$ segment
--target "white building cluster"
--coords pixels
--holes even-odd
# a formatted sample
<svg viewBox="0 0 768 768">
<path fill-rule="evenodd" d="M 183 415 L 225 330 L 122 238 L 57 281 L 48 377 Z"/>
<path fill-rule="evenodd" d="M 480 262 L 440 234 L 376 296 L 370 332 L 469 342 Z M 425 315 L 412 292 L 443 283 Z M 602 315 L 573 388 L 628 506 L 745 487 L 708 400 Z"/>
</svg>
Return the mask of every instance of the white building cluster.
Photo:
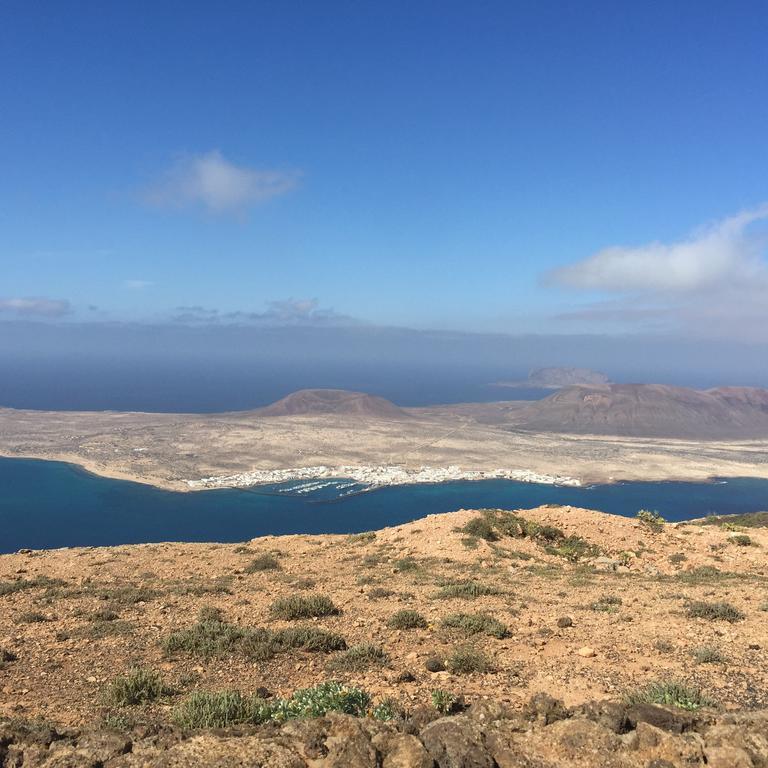
<svg viewBox="0 0 768 768">
<path fill-rule="evenodd" d="M 317 466 L 286 469 L 258 470 L 230 475 L 215 476 L 186 481 L 190 489 L 222 488 L 227 487 L 247 487 L 292 481 L 328 478 L 350 479 L 370 487 L 422 483 L 436 483 L 465 480 L 507 479 L 516 481 L 569 486 L 581 486 L 580 480 L 571 477 L 545 474 L 520 469 L 464 470 L 456 466 L 407 468 L 402 466 L 364 466 L 341 466 L 335 467 Z"/>
</svg>

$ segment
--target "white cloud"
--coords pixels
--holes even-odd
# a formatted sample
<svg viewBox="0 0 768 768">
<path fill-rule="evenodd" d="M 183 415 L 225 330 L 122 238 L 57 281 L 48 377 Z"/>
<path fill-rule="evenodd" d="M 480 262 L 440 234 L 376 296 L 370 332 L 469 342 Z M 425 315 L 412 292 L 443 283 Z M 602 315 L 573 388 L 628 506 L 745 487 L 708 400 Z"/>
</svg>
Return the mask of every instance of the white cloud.
<svg viewBox="0 0 768 768">
<path fill-rule="evenodd" d="M 186 207 L 200 205 L 212 212 L 236 211 L 284 194 L 296 187 L 299 177 L 298 172 L 256 169 L 236 165 L 228 161 L 218 149 L 203 154 L 186 156 L 177 161 L 148 192 L 147 199 L 152 204 L 165 207 Z"/>
<path fill-rule="evenodd" d="M 59 317 L 70 313 L 72 309 L 69 301 L 39 297 L 26 297 L 24 298 L 12 298 L 0 299 L 0 312 L 10 312 L 20 316 Z"/>
<path fill-rule="evenodd" d="M 549 275 L 550 281 L 574 288 L 613 292 L 687 293 L 704 291 L 724 287 L 744 287 L 752 291 L 758 284 L 768 288 L 768 265 L 760 254 L 765 240 L 750 229 L 750 225 L 768 219 L 768 203 L 759 207 L 722 220 L 683 240 L 668 244 L 656 242 L 637 247 L 611 246 L 577 263 L 556 270 Z"/>
<path fill-rule="evenodd" d="M 134 279 L 123 280 L 123 287 L 132 290 L 140 290 L 155 285 L 152 281 Z"/>
</svg>

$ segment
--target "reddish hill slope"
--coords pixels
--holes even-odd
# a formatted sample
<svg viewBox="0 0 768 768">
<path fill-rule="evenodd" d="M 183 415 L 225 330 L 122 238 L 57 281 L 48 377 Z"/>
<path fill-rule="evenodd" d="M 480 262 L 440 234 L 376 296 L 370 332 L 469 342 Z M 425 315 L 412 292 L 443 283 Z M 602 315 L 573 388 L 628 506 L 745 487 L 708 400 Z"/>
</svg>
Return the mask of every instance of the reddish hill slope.
<svg viewBox="0 0 768 768">
<path fill-rule="evenodd" d="M 410 418 L 407 413 L 386 399 L 364 393 L 333 389 L 308 389 L 295 392 L 276 402 L 257 411 L 260 416 L 283 416 L 325 414 L 348 414 L 380 418 L 397 419 Z"/>
<path fill-rule="evenodd" d="M 768 390 L 732 387 L 703 391 L 657 384 L 613 384 L 599 387 L 569 387 L 512 413 L 515 426 L 528 430 L 635 436 L 713 439 L 744 439 L 768 436 Z"/>
</svg>

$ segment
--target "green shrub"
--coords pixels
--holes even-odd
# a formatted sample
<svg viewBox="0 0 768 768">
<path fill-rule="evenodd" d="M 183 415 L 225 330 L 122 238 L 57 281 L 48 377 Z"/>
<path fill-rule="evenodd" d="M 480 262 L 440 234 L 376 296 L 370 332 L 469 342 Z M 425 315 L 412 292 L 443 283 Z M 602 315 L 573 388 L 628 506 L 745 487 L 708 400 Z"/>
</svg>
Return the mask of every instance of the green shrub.
<svg viewBox="0 0 768 768">
<path fill-rule="evenodd" d="M 733 529 L 737 527 L 764 527 L 768 526 L 768 512 L 754 512 L 750 513 L 736 514 L 722 516 L 710 515 L 704 519 L 695 523 L 697 525 L 717 525 L 727 529 Z"/>
<path fill-rule="evenodd" d="M 389 597 L 396 594 L 393 590 L 385 588 L 379 587 L 375 587 L 370 590 L 366 593 L 369 599 L 379 599 Z"/>
<path fill-rule="evenodd" d="M 363 690 L 337 681 L 328 681 L 307 689 L 298 690 L 288 699 L 278 700 L 273 707 L 272 719 L 280 721 L 296 718 L 322 717 L 328 712 L 333 711 L 360 717 L 365 715 L 371 702 L 369 694 Z"/>
<path fill-rule="evenodd" d="M 754 545 L 754 541 L 749 535 L 743 534 L 735 534 L 728 537 L 729 541 L 739 546 L 750 546 Z"/>
<path fill-rule="evenodd" d="M 509 633 L 507 626 L 489 615 L 480 613 L 476 614 L 456 613 L 445 617 L 442 621 L 442 625 L 447 628 L 456 629 L 468 636 L 479 634 L 485 634 L 500 639 L 507 637 Z"/>
<path fill-rule="evenodd" d="M 376 666 L 382 666 L 388 663 L 388 656 L 381 647 L 373 644 L 363 643 L 351 647 L 334 658 L 328 663 L 328 670 L 335 671 L 360 672 Z"/>
<path fill-rule="evenodd" d="M 246 697 L 237 691 L 210 692 L 202 691 L 195 691 L 183 702 L 174 709 L 172 718 L 179 727 L 188 730 L 207 728 L 223 728 L 246 724 L 256 725 L 271 719 L 273 709 L 269 703 L 258 697 Z"/>
<path fill-rule="evenodd" d="M 382 722 L 390 721 L 403 714 L 402 713 L 401 709 L 392 698 L 387 698 L 376 705 L 371 711 L 371 715 L 375 720 L 384 721 Z"/>
<path fill-rule="evenodd" d="M 614 613 L 618 610 L 618 606 L 622 605 L 622 600 L 619 596 L 605 594 L 599 598 L 589 606 L 592 610 L 602 612 Z"/>
<path fill-rule="evenodd" d="M 45 614 L 37 611 L 28 611 L 20 613 L 16 618 L 17 623 L 42 623 L 49 620 Z"/>
<path fill-rule="evenodd" d="M 277 618 L 287 620 L 293 620 L 327 616 L 340 614 L 341 612 L 327 596 L 317 594 L 308 596 L 300 595 L 292 595 L 288 597 L 279 599 L 272 604 L 269 611 Z"/>
<path fill-rule="evenodd" d="M 701 646 L 693 649 L 692 654 L 696 663 L 698 664 L 721 663 L 725 663 L 726 659 L 717 647 L 711 646 Z"/>
<path fill-rule="evenodd" d="M 478 582 L 470 581 L 445 585 L 437 592 L 436 597 L 444 599 L 453 598 L 475 599 L 482 596 L 499 594 L 499 590 L 495 588 Z"/>
<path fill-rule="evenodd" d="M 105 692 L 105 699 L 111 705 L 121 707 L 141 704 L 155 700 L 173 692 L 163 681 L 161 676 L 157 671 L 141 668 L 133 668 L 125 675 L 115 678 L 108 686 Z"/>
<path fill-rule="evenodd" d="M 427 621 L 421 614 L 414 610 L 405 609 L 397 612 L 391 616 L 387 621 L 387 625 L 391 628 L 405 630 L 423 628 L 427 628 Z"/>
<path fill-rule="evenodd" d="M 238 652 L 256 660 L 269 659 L 275 652 L 271 634 L 265 629 L 247 629 L 225 622 L 219 609 L 206 607 L 200 610 L 197 624 L 188 629 L 181 630 L 171 633 L 163 642 L 163 649 L 167 655 L 174 655 L 180 652 L 207 658 Z"/>
<path fill-rule="evenodd" d="M 98 588 L 96 590 L 96 594 L 100 599 L 111 602 L 118 605 L 133 605 L 144 602 L 149 602 L 158 596 L 158 592 L 147 587 L 128 584 L 129 585 L 122 585 Z"/>
<path fill-rule="evenodd" d="M 119 619 L 119 613 L 107 608 L 102 608 L 93 612 L 87 617 L 90 621 L 99 622 L 111 622 Z"/>
<path fill-rule="evenodd" d="M 545 551 L 550 554 L 562 557 L 571 562 L 577 562 L 584 558 L 590 558 L 597 557 L 601 552 L 600 548 L 595 545 L 591 544 L 581 537 L 572 535 L 556 540 L 556 543 L 546 546 Z"/>
<path fill-rule="evenodd" d="M 431 698 L 432 706 L 440 713 L 446 715 L 452 713 L 455 709 L 458 702 L 458 697 L 451 693 L 440 689 L 436 689 L 431 692 Z"/>
<path fill-rule="evenodd" d="M 174 594 L 185 596 L 189 595 L 199 597 L 210 594 L 232 594 L 232 577 L 228 576 L 223 576 L 208 580 L 195 578 L 173 582 L 169 587 L 168 591 Z"/>
<path fill-rule="evenodd" d="M 687 686 L 686 684 L 673 681 L 657 681 L 627 695 L 626 699 L 629 704 L 642 703 L 671 706 L 690 711 L 694 711 L 703 707 L 712 706 L 713 702 L 703 694 L 700 688 Z"/>
<path fill-rule="evenodd" d="M 11 594 L 19 591 L 36 588 L 50 588 L 64 586 L 66 585 L 66 581 L 59 579 L 51 578 L 44 576 L 39 576 L 31 579 L 20 579 L 12 581 L 0 581 L 0 596 Z"/>
<path fill-rule="evenodd" d="M 207 728 L 223 728 L 239 725 L 256 725 L 270 721 L 279 722 L 297 718 L 321 717 L 333 710 L 359 717 L 366 715 L 371 703 L 370 696 L 363 690 L 334 681 L 328 681 L 313 687 L 296 691 L 290 698 L 267 701 L 256 696 L 245 696 L 238 691 L 209 692 L 197 691 L 175 708 L 172 717 L 177 725 L 188 730 Z M 386 710 L 382 701 L 379 712 L 383 716 Z"/>
<path fill-rule="evenodd" d="M 281 567 L 277 559 L 271 554 L 266 553 L 258 555 L 243 569 L 247 573 L 253 573 L 274 570 L 279 570 Z"/>
<path fill-rule="evenodd" d="M 491 521 L 486 517 L 476 517 L 467 522 L 460 530 L 464 533 L 470 536 L 483 539 L 487 541 L 497 541 L 499 537 Z"/>
<path fill-rule="evenodd" d="M 273 636 L 274 642 L 281 648 L 299 649 L 312 652 L 328 653 L 347 649 L 347 643 L 340 635 L 325 631 L 312 626 L 297 626 L 276 631 Z"/>
<path fill-rule="evenodd" d="M 446 667 L 448 671 L 454 674 L 467 674 L 477 672 L 485 672 L 490 671 L 491 665 L 486 656 L 480 650 L 470 647 L 456 647 L 446 661 Z"/>
<path fill-rule="evenodd" d="M 405 573 L 406 572 L 411 572 L 421 569 L 419 564 L 413 557 L 405 557 L 395 561 L 394 566 L 397 572 Z"/>
<path fill-rule="evenodd" d="M 376 531 L 369 531 L 356 534 L 353 534 L 348 537 L 348 541 L 351 543 L 360 544 L 367 544 L 375 540 L 377 536 Z"/>
<path fill-rule="evenodd" d="M 575 535 L 568 536 L 560 529 L 554 526 L 543 524 L 528 520 L 516 514 L 499 510 L 485 510 L 482 517 L 469 522 L 476 528 L 475 536 L 480 536 L 484 532 L 490 532 L 497 540 L 501 535 L 516 538 L 527 538 L 541 544 L 548 553 L 576 562 L 583 558 L 598 556 L 601 552 L 600 548 Z M 470 533 L 465 526 L 464 531 Z"/>
<path fill-rule="evenodd" d="M 690 617 L 701 618 L 712 620 L 722 620 L 734 623 L 742 620 L 746 617 L 742 612 L 732 605 L 726 602 L 717 602 L 693 601 L 687 605 L 687 612 Z"/>
<path fill-rule="evenodd" d="M 653 532 L 659 532 L 663 530 L 666 520 L 656 511 L 642 509 L 638 511 L 637 516 L 638 521 Z"/>
</svg>

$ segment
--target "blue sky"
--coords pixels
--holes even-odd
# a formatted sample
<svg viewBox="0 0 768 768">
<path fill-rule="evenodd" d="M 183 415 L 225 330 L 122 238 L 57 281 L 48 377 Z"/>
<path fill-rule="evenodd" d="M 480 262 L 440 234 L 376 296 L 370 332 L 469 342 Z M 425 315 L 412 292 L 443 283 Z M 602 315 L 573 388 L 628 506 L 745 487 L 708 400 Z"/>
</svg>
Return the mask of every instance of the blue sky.
<svg viewBox="0 0 768 768">
<path fill-rule="evenodd" d="M 0 9 L 0 259 L 0 317 L 62 322 L 127 320 L 192 323 L 348 323 L 511 333 L 648 333 L 768 340 L 768 267 L 765 256 L 768 185 L 768 55 L 765 39 L 768 10 L 763 2 L 341 2 L 43 2 L 6 0 Z"/>
</svg>

